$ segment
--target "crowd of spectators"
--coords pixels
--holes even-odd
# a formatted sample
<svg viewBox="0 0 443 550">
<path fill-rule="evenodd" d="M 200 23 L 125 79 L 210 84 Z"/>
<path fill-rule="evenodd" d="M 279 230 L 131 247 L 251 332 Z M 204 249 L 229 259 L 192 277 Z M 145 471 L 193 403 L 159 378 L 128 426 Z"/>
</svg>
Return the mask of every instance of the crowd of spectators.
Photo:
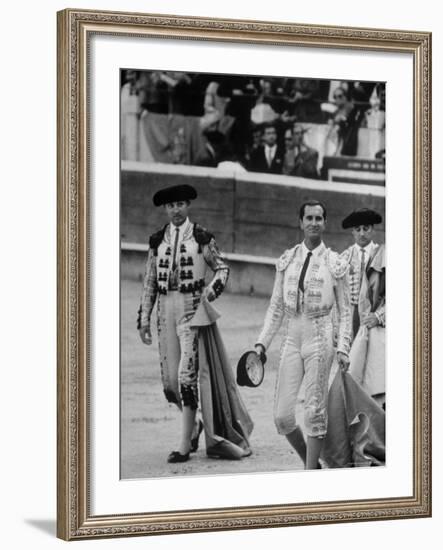
<svg viewBox="0 0 443 550">
<path fill-rule="evenodd" d="M 384 131 L 385 111 L 385 83 L 369 82 L 344 82 L 329 80 L 292 78 L 262 77 L 175 72 L 122 70 L 122 87 L 126 94 L 137 96 L 137 106 L 139 117 L 145 112 L 167 115 L 181 115 L 199 118 L 199 127 L 204 138 L 204 145 L 192 163 L 204 166 L 217 166 L 222 162 L 234 162 L 246 170 L 299 176 L 313 178 L 318 177 L 318 152 L 306 144 L 305 134 L 311 124 L 329 125 L 330 154 L 352 156 L 357 155 L 357 139 L 359 129 L 364 127 Z M 384 156 L 381 149 L 376 156 Z"/>
</svg>

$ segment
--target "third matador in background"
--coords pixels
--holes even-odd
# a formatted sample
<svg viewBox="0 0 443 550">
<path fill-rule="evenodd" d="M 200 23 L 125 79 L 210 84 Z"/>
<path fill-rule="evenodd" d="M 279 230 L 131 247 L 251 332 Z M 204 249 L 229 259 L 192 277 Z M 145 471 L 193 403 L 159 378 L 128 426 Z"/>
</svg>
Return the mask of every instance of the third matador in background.
<svg viewBox="0 0 443 550">
<path fill-rule="evenodd" d="M 304 234 L 303 242 L 288 250 L 281 256 L 276 265 L 276 276 L 271 300 L 256 347 L 258 353 L 265 352 L 285 319 L 285 335 L 280 360 L 274 412 L 278 432 L 285 436 L 304 461 L 306 470 L 319 468 L 318 461 L 327 429 L 327 412 L 328 380 L 332 363 L 336 352 L 339 365 L 344 370 L 348 369 L 351 334 L 351 322 L 346 273 L 347 263 L 339 258 L 338 254 L 326 247 L 322 240 L 326 222 L 326 209 L 319 201 L 309 201 L 300 207 L 300 226 Z M 304 422 L 307 435 L 307 445 L 295 414 L 297 397 L 303 380 L 305 380 Z M 333 309 L 336 305 L 338 321 L 338 336 L 336 351 L 334 345 Z"/>
<path fill-rule="evenodd" d="M 191 222 L 188 217 L 190 202 L 197 197 L 196 189 L 188 185 L 178 185 L 161 190 L 153 196 L 154 206 L 163 206 L 170 222 L 150 237 L 148 256 L 142 294 L 138 327 L 142 341 L 149 346 L 152 342 L 151 329 L 151 313 L 157 300 L 158 337 L 162 382 L 166 399 L 175 404 L 182 410 L 182 434 L 178 449 L 171 452 L 167 462 L 187 462 L 191 451 L 196 449 L 202 425 L 195 422 L 198 405 L 198 330 L 191 326 L 191 321 L 205 291 L 208 301 L 212 301 L 222 293 L 227 281 L 229 269 L 222 259 L 212 234 L 198 224 Z M 215 273 L 211 283 L 205 288 L 205 273 L 208 266 Z"/>
<path fill-rule="evenodd" d="M 382 222 L 382 217 L 376 211 L 366 208 L 362 208 L 354 211 L 345 218 L 342 223 L 343 230 L 351 228 L 354 240 L 354 244 L 349 247 L 342 253 L 341 257 L 349 263 L 349 268 L 348 275 L 350 294 L 353 338 L 355 338 L 360 326 L 360 319 L 358 306 L 362 280 L 366 270 L 375 254 L 379 246 L 373 241 L 374 233 L 374 225 Z M 382 324 L 381 320 L 376 318 L 374 312 L 374 318 L 377 324 Z M 366 323 L 371 322 L 367 318 Z"/>
</svg>

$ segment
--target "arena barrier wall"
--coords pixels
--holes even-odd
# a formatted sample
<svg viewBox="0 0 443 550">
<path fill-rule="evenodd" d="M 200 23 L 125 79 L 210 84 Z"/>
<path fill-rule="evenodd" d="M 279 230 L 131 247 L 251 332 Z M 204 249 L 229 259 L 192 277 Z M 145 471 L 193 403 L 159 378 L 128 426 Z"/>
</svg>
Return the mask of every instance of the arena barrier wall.
<svg viewBox="0 0 443 550">
<path fill-rule="evenodd" d="M 149 235 L 163 226 L 167 221 L 162 207 L 157 208 L 152 205 L 152 196 L 157 190 L 170 185 L 185 183 L 193 185 L 197 189 L 198 199 L 192 203 L 191 219 L 208 228 L 215 236 L 220 249 L 232 268 L 228 290 L 232 292 L 269 295 L 272 289 L 275 261 L 283 251 L 303 239 L 299 226 L 299 207 L 305 200 L 314 199 L 322 201 L 327 208 L 327 229 L 324 235 L 324 242 L 333 249 L 341 252 L 353 242 L 350 230 L 344 231 L 341 227 L 342 219 L 354 209 L 365 207 L 376 209 L 383 216 L 383 223 L 377 226 L 377 242 L 385 242 L 385 188 L 371 185 L 331 182 L 276 175 L 227 171 L 218 169 L 166 164 L 123 161 L 121 175 L 121 273 L 123 278 L 142 280 Z"/>
</svg>

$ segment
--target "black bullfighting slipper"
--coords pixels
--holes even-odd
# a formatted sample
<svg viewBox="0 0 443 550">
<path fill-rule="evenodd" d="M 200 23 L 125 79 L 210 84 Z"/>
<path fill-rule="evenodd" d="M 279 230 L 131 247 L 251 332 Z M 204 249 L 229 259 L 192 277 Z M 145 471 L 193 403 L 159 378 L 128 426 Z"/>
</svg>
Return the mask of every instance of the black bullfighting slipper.
<svg viewBox="0 0 443 550">
<path fill-rule="evenodd" d="M 204 427 L 203 423 L 200 419 L 197 432 L 197 435 L 191 439 L 191 443 L 190 452 L 195 452 L 198 450 L 199 444 L 199 438 L 202 432 Z"/>
<path fill-rule="evenodd" d="M 181 463 L 185 462 L 189 460 L 189 452 L 185 454 L 181 454 L 180 452 L 176 451 L 172 451 L 169 455 L 167 461 L 169 463 Z"/>
</svg>

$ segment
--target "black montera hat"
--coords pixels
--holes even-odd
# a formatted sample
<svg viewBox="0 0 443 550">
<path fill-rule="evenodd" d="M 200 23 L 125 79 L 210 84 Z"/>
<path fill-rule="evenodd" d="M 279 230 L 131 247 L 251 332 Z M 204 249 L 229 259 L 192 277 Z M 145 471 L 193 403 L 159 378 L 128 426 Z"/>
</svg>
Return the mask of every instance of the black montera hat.
<svg viewBox="0 0 443 550">
<path fill-rule="evenodd" d="M 242 386 L 257 387 L 262 383 L 264 376 L 264 365 L 266 362 L 266 355 L 263 353 L 259 354 L 253 350 L 244 353 L 241 357 L 237 365 L 237 385 Z"/>
<path fill-rule="evenodd" d="M 155 206 L 158 206 L 173 202 L 180 201 L 189 200 L 193 200 L 197 198 L 197 193 L 194 187 L 186 184 L 182 184 L 162 189 L 155 193 L 153 197 L 153 202 Z"/>
<path fill-rule="evenodd" d="M 363 208 L 358 210 L 354 211 L 345 218 L 342 222 L 342 228 L 345 229 L 362 225 L 371 225 L 378 224 L 382 222 L 382 218 L 380 214 L 371 209 Z"/>
</svg>

